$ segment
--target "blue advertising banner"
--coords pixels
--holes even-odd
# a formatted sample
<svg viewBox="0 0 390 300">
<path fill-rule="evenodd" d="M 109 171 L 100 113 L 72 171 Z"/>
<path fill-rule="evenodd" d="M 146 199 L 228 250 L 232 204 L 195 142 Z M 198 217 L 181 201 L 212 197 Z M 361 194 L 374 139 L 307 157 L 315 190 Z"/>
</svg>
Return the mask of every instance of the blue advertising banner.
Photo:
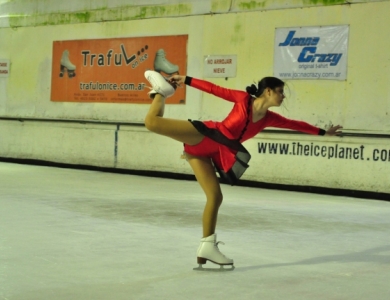
<svg viewBox="0 0 390 300">
<path fill-rule="evenodd" d="M 274 57 L 274 76 L 284 79 L 305 80 L 313 79 L 340 80 L 346 80 L 347 76 L 347 54 L 348 46 L 349 26 L 344 25 L 340 26 L 310 27 L 282 28 L 277 28 L 275 34 Z"/>
</svg>

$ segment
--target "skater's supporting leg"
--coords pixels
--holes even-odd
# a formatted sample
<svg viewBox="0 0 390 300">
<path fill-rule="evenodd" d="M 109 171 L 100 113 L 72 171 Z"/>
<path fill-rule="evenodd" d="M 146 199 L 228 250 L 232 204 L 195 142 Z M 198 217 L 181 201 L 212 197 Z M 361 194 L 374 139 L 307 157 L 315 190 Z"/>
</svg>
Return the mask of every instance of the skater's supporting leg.
<svg viewBox="0 0 390 300">
<path fill-rule="evenodd" d="M 210 158 L 194 156 L 187 154 L 187 159 L 193 170 L 197 180 L 205 193 L 206 197 L 206 204 L 204 209 L 203 218 L 203 237 L 207 237 L 215 233 L 215 230 L 217 221 L 218 211 L 223 199 L 223 198 L 219 182 L 215 172 L 214 166 L 212 164 Z"/>
<path fill-rule="evenodd" d="M 195 145 L 202 141 L 204 136 L 197 131 L 197 130 L 189 121 L 164 118 L 163 117 L 164 112 L 165 100 L 163 96 L 159 94 L 156 94 L 153 100 L 149 110 L 145 118 L 145 125 L 147 129 L 158 134 L 164 135 L 172 138 L 180 142 L 185 143 L 189 145 Z"/>
</svg>

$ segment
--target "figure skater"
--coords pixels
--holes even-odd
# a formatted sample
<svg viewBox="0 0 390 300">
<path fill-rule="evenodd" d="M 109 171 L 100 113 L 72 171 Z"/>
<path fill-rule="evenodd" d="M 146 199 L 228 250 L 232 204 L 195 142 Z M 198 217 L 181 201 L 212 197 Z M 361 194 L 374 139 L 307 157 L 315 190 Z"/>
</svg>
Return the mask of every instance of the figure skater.
<svg viewBox="0 0 390 300">
<path fill-rule="evenodd" d="M 272 107 L 277 107 L 281 105 L 285 97 L 284 92 L 284 81 L 274 77 L 266 77 L 259 81 L 257 85 L 247 86 L 246 91 L 227 89 L 206 81 L 187 76 L 177 75 L 170 77 L 168 81 L 160 74 L 154 71 L 146 71 L 145 76 L 152 86 L 149 97 L 153 99 L 149 110 L 145 118 L 145 125 L 148 130 L 174 139 L 184 144 L 184 152 L 198 182 L 206 195 L 206 202 L 203 214 L 203 235 L 197 253 L 198 269 L 203 270 L 202 265 L 209 261 L 219 265 L 222 270 L 230 270 L 234 269 L 233 260 L 222 254 L 218 248 L 215 231 L 217 222 L 218 211 L 223 199 L 219 180 L 216 174 L 216 169 L 220 175 L 221 179 L 233 185 L 243 173 L 248 166 L 247 164 L 250 158 L 248 151 L 243 147 L 242 143 L 251 138 L 267 127 L 274 127 L 291 129 L 314 135 L 340 135 L 342 126 L 333 126 L 326 131 L 304 122 L 288 119 L 268 109 Z M 224 99 L 233 103 L 233 108 L 226 118 L 222 122 L 210 121 L 198 121 L 163 118 L 165 98 L 172 96 L 175 91 L 175 87 L 185 84 Z M 232 267 L 223 269 L 224 264 Z"/>
</svg>

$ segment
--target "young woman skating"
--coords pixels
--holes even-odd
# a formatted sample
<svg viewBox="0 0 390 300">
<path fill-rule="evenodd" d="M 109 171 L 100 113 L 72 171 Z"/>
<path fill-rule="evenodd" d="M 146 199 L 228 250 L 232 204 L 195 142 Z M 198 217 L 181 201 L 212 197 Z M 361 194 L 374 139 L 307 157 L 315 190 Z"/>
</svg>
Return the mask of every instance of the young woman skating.
<svg viewBox="0 0 390 300">
<path fill-rule="evenodd" d="M 207 260 L 219 265 L 230 265 L 234 269 L 233 260 L 228 258 L 219 251 L 215 232 L 217 221 L 218 211 L 223 199 L 219 180 L 216 174 L 216 169 L 222 179 L 233 185 L 241 176 L 247 167 L 250 155 L 241 143 L 251 138 L 267 127 L 287 128 L 315 135 L 337 135 L 341 133 L 341 126 L 333 126 L 326 131 L 301 121 L 288 119 L 268 109 L 280 106 L 285 98 L 284 91 L 284 82 L 274 77 L 266 77 L 259 81 L 257 85 L 247 86 L 246 91 L 227 89 L 206 81 L 187 76 L 175 75 L 170 78 L 168 82 L 161 74 L 154 71 L 146 71 L 145 76 L 152 86 L 152 90 L 149 94 L 153 100 L 145 119 L 145 125 L 148 130 L 174 139 L 184 144 L 184 152 L 198 182 L 206 195 L 206 203 L 203 214 L 203 235 L 197 253 L 197 260 L 200 268 Z M 233 108 L 223 121 L 198 121 L 170 119 L 163 117 L 164 113 L 165 98 L 172 96 L 176 86 L 185 84 L 216 96 L 233 103 Z"/>
</svg>

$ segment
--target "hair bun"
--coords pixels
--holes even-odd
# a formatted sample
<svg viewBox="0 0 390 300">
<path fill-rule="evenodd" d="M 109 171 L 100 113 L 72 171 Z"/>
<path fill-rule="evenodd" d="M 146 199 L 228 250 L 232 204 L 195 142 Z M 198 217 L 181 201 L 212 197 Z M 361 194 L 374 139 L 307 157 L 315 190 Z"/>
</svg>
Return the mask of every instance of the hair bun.
<svg viewBox="0 0 390 300">
<path fill-rule="evenodd" d="M 251 86 L 247 86 L 246 89 L 247 92 L 251 95 L 255 95 L 257 92 L 257 88 L 253 83 Z"/>
</svg>

